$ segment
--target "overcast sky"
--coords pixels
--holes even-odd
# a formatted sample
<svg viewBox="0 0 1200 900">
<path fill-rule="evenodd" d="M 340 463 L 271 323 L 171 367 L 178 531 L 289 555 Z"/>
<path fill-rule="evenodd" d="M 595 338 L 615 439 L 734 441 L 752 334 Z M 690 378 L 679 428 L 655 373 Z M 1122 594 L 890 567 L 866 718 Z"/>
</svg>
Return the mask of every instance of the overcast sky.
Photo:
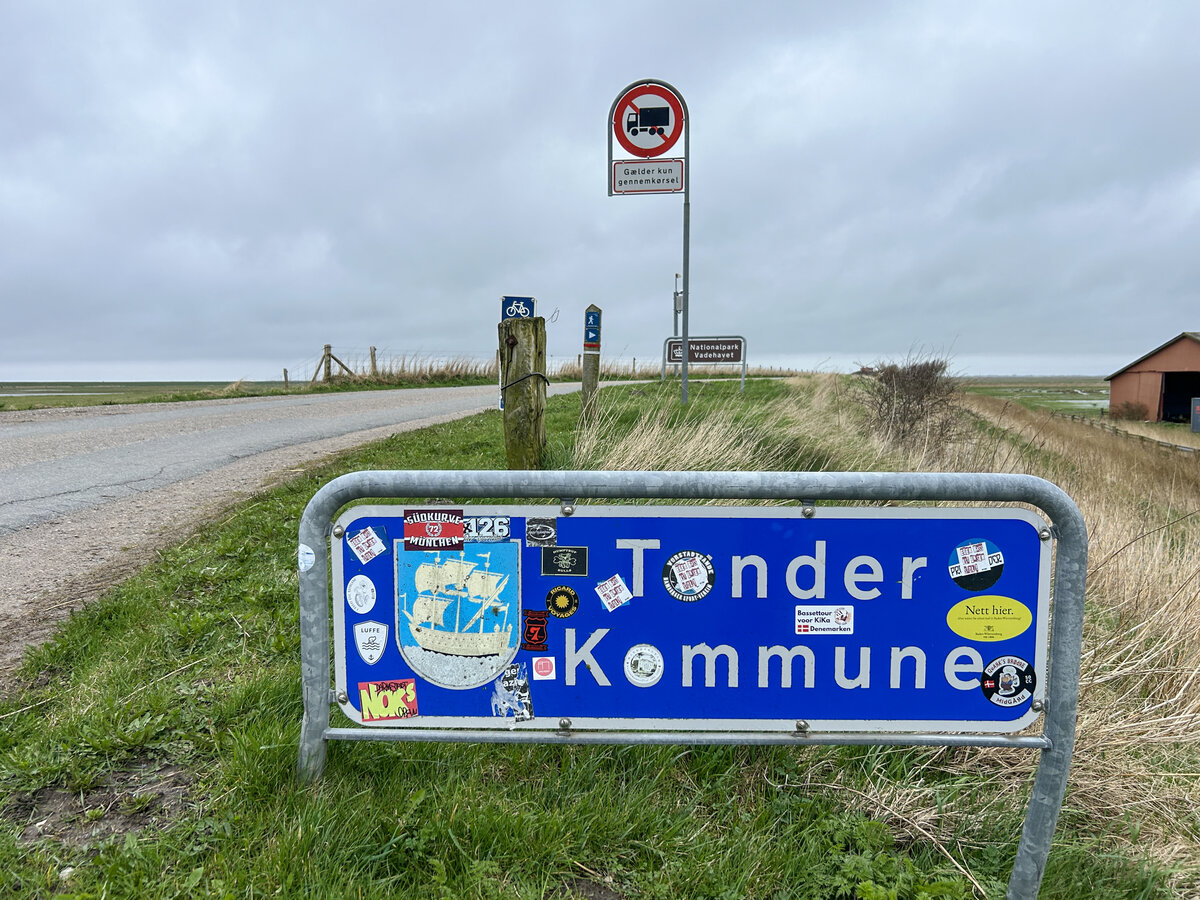
<svg viewBox="0 0 1200 900">
<path fill-rule="evenodd" d="M 689 106 L 691 226 L 690 330 L 693 335 L 744 334 L 752 363 L 786 359 L 832 370 L 921 350 L 948 354 L 965 374 L 1108 374 L 1183 331 L 1200 329 L 1200 51 L 1200 4 L 1169 2 L 824 2 L 460 3 L 0 2 L 0 379 L 251 378 L 307 377 L 326 342 L 340 355 L 488 356 L 494 353 L 501 295 L 535 295 L 553 358 L 572 359 L 581 350 L 584 308 L 602 307 L 604 357 L 656 361 L 672 328 L 671 295 L 682 266 L 683 196 L 607 196 L 608 109 L 625 86 L 644 77 L 674 84 Z"/>
</svg>

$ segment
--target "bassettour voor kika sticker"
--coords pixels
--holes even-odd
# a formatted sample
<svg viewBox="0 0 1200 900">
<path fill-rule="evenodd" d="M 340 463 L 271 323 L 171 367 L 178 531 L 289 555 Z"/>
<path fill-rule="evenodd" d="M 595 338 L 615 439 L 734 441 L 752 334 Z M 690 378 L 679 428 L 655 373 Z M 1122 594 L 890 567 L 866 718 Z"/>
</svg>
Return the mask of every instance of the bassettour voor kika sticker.
<svg viewBox="0 0 1200 900">
<path fill-rule="evenodd" d="M 371 579 L 364 575 L 359 574 L 352 577 L 346 585 L 346 602 L 356 613 L 363 614 L 370 612 L 376 602 L 377 596 L 376 588 Z"/>
<path fill-rule="evenodd" d="M 373 527 L 367 527 L 347 537 L 347 543 L 361 563 L 365 565 L 373 559 L 386 553 L 387 545 L 385 541 L 386 532 L 382 538 Z"/>
<path fill-rule="evenodd" d="M 795 611 L 795 634 L 830 635 L 848 635 L 854 633 L 854 610 L 852 606 L 796 606 Z"/>
<path fill-rule="evenodd" d="M 606 610 L 612 612 L 630 601 L 634 597 L 619 574 L 615 574 L 609 578 L 595 586 L 595 590 Z"/>
<path fill-rule="evenodd" d="M 367 665 L 373 665 L 381 658 L 386 647 L 389 626 L 384 623 L 369 620 L 355 623 L 353 631 L 356 647 L 360 656 Z"/>
<path fill-rule="evenodd" d="M 418 715 L 418 708 L 415 679 L 399 679 L 390 681 L 359 682 L 358 687 L 363 723 L 410 718 Z"/>
<path fill-rule="evenodd" d="M 1030 699 L 1037 685 L 1036 674 L 1032 666 L 1022 658 L 1014 656 L 1001 656 L 985 666 L 981 678 L 981 688 L 986 698 L 995 705 L 1008 708 L 1017 706 Z"/>
<path fill-rule="evenodd" d="M 579 597 L 577 592 L 568 585 L 557 585 L 549 591 L 546 598 L 546 606 L 549 612 L 558 618 L 570 618 L 579 608 Z"/>
<path fill-rule="evenodd" d="M 1003 571 L 1004 558 L 1000 548 L 989 540 L 983 539 L 974 539 L 961 543 L 951 552 L 948 563 L 949 574 L 956 584 L 969 591 L 981 591 L 991 587 L 998 581 Z"/>
<path fill-rule="evenodd" d="M 701 599 L 709 593 L 715 584 L 716 576 L 710 557 L 697 551 L 687 550 L 672 555 L 664 565 L 662 572 L 663 585 L 669 594 L 676 599 L 685 602 L 693 602 Z"/>
<path fill-rule="evenodd" d="M 409 551 L 421 551 L 438 550 L 459 551 L 463 549 L 465 529 L 462 510 L 428 509 L 406 510 L 404 512 L 404 550 Z"/>
</svg>

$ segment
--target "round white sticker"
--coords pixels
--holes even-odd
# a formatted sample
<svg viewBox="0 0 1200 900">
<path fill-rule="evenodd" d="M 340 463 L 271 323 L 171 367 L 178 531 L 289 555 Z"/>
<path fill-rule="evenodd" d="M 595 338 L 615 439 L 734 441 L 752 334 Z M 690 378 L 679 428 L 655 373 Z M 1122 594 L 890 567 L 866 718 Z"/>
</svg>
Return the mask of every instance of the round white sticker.
<svg viewBox="0 0 1200 900">
<path fill-rule="evenodd" d="M 376 589 L 372 581 L 367 576 L 359 574 L 351 578 L 346 586 L 346 599 L 349 606 L 357 613 L 368 613 L 373 607 L 376 600 Z"/>
<path fill-rule="evenodd" d="M 315 565 L 315 554 L 312 548 L 307 545 L 302 543 L 298 549 L 298 566 L 300 572 L 307 572 Z"/>
<path fill-rule="evenodd" d="M 654 646 L 647 644 L 639 644 L 630 648 L 624 659 L 624 668 L 625 674 L 630 683 L 639 687 L 651 687 L 661 679 L 664 668 L 664 660 L 660 651 Z"/>
</svg>

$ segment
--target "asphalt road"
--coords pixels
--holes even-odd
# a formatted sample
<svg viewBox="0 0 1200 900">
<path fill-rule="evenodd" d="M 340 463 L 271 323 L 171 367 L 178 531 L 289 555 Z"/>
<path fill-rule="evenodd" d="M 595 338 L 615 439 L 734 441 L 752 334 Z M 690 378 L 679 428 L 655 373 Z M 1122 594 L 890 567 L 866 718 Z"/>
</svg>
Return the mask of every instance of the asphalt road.
<svg viewBox="0 0 1200 900">
<path fill-rule="evenodd" d="M 358 435 L 364 441 L 376 437 L 378 428 L 390 433 L 495 407 L 496 388 L 484 387 L 415 389 L 108 407 L 89 407 L 0 416 L 0 535 L 190 479 L 246 458 L 317 441 Z"/>
<path fill-rule="evenodd" d="M 40 410 L 0 414 L 0 675 L 13 669 L 26 646 L 45 640 L 58 620 L 154 557 L 154 550 L 176 541 L 229 505 L 321 457 L 346 448 L 496 407 L 497 390 L 494 385 L 237 399 L 178 403 Z M 577 390 L 579 385 L 551 385 L 553 395 Z"/>
</svg>

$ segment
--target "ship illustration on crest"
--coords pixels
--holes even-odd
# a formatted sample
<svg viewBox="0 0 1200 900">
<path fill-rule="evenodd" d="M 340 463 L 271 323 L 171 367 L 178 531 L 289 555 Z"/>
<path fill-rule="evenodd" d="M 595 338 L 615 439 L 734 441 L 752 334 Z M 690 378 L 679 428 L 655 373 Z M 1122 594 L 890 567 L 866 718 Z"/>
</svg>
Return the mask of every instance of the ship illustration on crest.
<svg viewBox="0 0 1200 900">
<path fill-rule="evenodd" d="M 404 658 L 417 674 L 439 685 L 454 688 L 476 687 L 491 680 L 512 660 L 517 648 L 512 622 L 520 618 L 520 602 L 517 545 L 505 543 L 468 544 L 456 555 L 444 557 L 441 551 L 407 551 L 397 554 L 397 642 Z M 470 552 L 486 545 L 487 551 Z"/>
</svg>

